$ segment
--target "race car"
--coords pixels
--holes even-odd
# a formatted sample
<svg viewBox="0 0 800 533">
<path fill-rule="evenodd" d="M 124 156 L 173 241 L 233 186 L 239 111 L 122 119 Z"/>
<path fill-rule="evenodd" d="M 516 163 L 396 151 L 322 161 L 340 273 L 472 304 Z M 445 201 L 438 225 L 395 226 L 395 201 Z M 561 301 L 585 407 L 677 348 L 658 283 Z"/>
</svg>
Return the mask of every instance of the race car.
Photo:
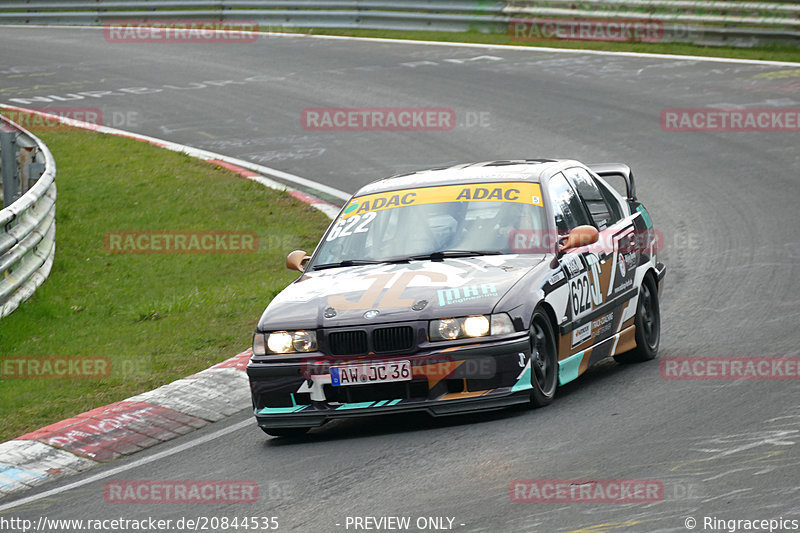
<svg viewBox="0 0 800 533">
<path fill-rule="evenodd" d="M 585 165 L 573 160 L 532 159 L 464 164 L 409 173 L 375 181 L 361 188 L 346 202 L 310 257 L 299 249 L 288 254 L 286 266 L 302 274 L 271 301 L 258 322 L 247 370 L 257 424 L 272 436 L 297 436 L 337 418 L 417 411 L 439 416 L 495 409 L 523 403 L 542 408 L 553 400 L 557 387 L 576 379 L 591 365 L 612 355 L 621 364 L 654 359 L 660 343 L 660 299 L 666 267 L 656 259 L 661 241 L 644 206 L 637 201 L 632 170 L 625 164 Z"/>
</svg>

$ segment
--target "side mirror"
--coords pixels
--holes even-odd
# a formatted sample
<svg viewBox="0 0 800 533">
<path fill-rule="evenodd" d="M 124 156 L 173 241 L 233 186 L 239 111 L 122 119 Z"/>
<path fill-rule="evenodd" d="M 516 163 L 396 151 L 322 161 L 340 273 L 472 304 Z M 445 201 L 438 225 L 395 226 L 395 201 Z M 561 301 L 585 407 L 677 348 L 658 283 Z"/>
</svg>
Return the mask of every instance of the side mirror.
<svg viewBox="0 0 800 533">
<path fill-rule="evenodd" d="M 288 254 L 286 261 L 286 267 L 291 270 L 295 270 L 300 272 L 304 272 L 305 267 L 309 259 L 310 259 L 306 252 L 301 250 L 295 250 Z"/>
<path fill-rule="evenodd" d="M 567 237 L 566 241 L 559 251 L 562 253 L 573 248 L 577 248 L 595 243 L 599 240 L 599 232 L 595 227 L 588 225 L 583 225 L 572 229 Z"/>
</svg>

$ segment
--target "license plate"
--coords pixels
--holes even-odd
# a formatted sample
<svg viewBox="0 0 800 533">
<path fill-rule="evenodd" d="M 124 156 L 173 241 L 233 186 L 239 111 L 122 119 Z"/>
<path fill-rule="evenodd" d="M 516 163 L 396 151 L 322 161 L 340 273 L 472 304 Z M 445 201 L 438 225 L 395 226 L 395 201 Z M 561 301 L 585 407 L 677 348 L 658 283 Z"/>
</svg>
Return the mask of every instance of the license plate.
<svg viewBox="0 0 800 533">
<path fill-rule="evenodd" d="M 410 361 L 404 360 L 403 361 L 379 362 L 356 364 L 352 364 L 330 367 L 331 385 L 336 386 L 358 385 L 362 384 L 379 383 L 402 381 L 408 381 L 412 379 L 411 366 Z"/>
</svg>

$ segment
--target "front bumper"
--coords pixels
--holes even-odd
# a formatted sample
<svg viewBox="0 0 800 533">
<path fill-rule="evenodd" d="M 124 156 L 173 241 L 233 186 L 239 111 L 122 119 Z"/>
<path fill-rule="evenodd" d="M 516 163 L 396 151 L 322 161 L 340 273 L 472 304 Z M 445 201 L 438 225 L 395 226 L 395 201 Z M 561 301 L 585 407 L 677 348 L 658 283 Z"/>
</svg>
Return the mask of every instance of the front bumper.
<svg viewBox="0 0 800 533">
<path fill-rule="evenodd" d="M 262 358 L 252 358 L 247 368 L 256 419 L 260 426 L 270 428 L 317 427 L 332 419 L 402 412 L 421 411 L 437 416 L 497 409 L 528 401 L 531 384 L 531 353 L 527 333 L 519 333 L 511 338 L 439 349 L 407 355 L 356 357 L 333 357 L 318 354 L 289 361 L 266 361 Z M 409 360 L 412 367 L 412 381 L 333 387 L 330 382 L 329 366 L 390 360 Z"/>
</svg>

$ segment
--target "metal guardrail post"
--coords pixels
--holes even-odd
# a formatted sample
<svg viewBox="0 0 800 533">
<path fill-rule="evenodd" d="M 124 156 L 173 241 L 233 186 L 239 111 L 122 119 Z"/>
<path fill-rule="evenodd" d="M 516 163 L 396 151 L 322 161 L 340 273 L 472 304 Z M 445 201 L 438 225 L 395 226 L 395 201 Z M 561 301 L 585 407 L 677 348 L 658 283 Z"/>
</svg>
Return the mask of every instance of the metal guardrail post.
<svg viewBox="0 0 800 533">
<path fill-rule="evenodd" d="M 44 171 L 44 165 L 35 163 L 37 151 L 37 147 L 36 143 L 24 136 L 21 135 L 16 138 L 16 144 L 18 156 L 18 173 L 20 185 L 20 191 L 27 191 L 41 175 Z"/>
<path fill-rule="evenodd" d="M 4 124 L 0 128 L 0 172 L 2 175 L 3 207 L 7 207 L 21 197 L 19 174 L 17 162 L 17 151 L 16 142 L 17 132 Z"/>
</svg>

